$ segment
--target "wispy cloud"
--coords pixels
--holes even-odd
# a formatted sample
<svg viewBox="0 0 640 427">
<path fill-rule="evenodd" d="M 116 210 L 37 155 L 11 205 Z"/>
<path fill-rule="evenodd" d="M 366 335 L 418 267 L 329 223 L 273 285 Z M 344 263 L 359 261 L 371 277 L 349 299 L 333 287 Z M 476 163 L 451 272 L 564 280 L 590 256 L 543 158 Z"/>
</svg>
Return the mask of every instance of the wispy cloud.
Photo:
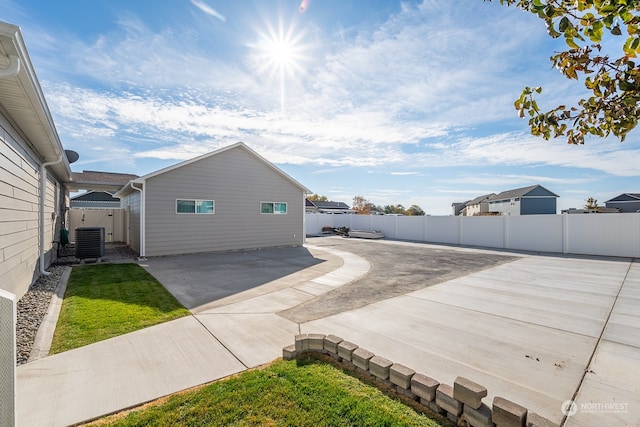
<svg viewBox="0 0 640 427">
<path fill-rule="evenodd" d="M 365 195 L 378 203 L 397 203 L 398 198 L 426 203 L 444 203 L 446 193 L 471 196 L 532 183 L 588 187 L 604 176 L 639 177 L 640 145 L 632 135 L 627 142 L 597 141 L 578 148 L 558 141 L 546 142 L 528 135 L 526 121 L 516 118 L 513 102 L 525 85 L 544 84 L 543 102 L 550 105 L 579 97 L 579 87 L 551 69 L 548 59 L 556 45 L 547 37 L 540 19 L 495 3 L 425 1 L 418 4 L 403 3 L 399 10 L 374 26 L 318 26 L 312 19 L 323 5 L 314 3 L 312 13 L 293 13 L 301 20 L 290 24 L 305 54 L 294 73 L 286 76 L 285 111 L 281 111 L 279 79 L 264 70 L 263 58 L 256 56 L 255 40 L 267 30 L 254 21 L 239 21 L 235 14 L 225 12 L 229 19 L 221 23 L 202 13 L 219 12 L 201 0 L 193 0 L 188 24 L 150 23 L 130 11 L 119 14 L 119 20 L 109 29 L 82 39 L 68 31 L 58 32 L 30 23 L 29 48 L 35 52 L 48 103 L 66 147 L 82 152 L 80 164 L 98 163 L 106 159 L 137 173 L 146 161 L 180 161 L 243 140 L 274 163 L 303 166 L 310 180 L 326 181 L 354 170 L 388 181 L 387 185 L 372 184 Z M 335 197 L 350 198 L 365 187 L 354 185 L 331 189 Z M 551 167 L 572 169 L 571 178 L 546 173 Z M 422 191 L 439 194 L 429 198 L 417 196 Z M 509 168 L 509 172 L 490 172 L 486 169 Z"/>
<path fill-rule="evenodd" d="M 208 5 L 204 2 L 197 0 L 191 0 L 191 3 L 198 8 L 204 12 L 224 22 L 226 21 L 226 17 Z"/>
</svg>

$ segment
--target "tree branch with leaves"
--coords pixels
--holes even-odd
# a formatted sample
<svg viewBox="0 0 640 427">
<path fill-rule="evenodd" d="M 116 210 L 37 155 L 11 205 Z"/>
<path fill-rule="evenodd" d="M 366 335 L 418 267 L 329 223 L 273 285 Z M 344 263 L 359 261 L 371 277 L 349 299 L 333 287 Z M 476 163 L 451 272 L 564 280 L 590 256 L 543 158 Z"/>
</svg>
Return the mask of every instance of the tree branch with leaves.
<svg viewBox="0 0 640 427">
<path fill-rule="evenodd" d="M 547 139 L 565 136 L 569 144 L 584 144 L 585 138 L 590 135 L 606 137 L 612 134 L 623 141 L 629 132 L 637 126 L 640 113 L 640 71 L 634 59 L 640 54 L 640 0 L 500 0 L 501 5 L 514 6 L 533 14 L 544 20 L 549 35 L 554 38 L 564 37 L 568 49 L 553 55 L 550 59 L 554 66 L 567 78 L 577 80 L 584 76 L 584 85 L 591 92 L 590 96 L 580 100 L 577 106 L 568 107 L 561 105 L 549 111 L 541 111 L 534 97 L 542 92 L 542 87 L 525 87 L 514 105 L 520 117 L 528 117 L 531 134 Z M 602 39 L 608 34 L 620 40 L 620 57 L 612 58 L 603 52 Z"/>
</svg>

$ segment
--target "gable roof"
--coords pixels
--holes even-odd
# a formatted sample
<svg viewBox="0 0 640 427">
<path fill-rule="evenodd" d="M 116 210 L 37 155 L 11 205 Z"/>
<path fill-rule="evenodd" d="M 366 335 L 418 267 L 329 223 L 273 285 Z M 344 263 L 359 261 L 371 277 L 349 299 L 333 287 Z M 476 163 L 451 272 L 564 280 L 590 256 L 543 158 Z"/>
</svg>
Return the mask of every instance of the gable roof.
<svg viewBox="0 0 640 427">
<path fill-rule="evenodd" d="M 609 200 L 605 201 L 605 203 L 612 202 L 634 201 L 640 201 L 640 193 L 623 193 Z"/>
<path fill-rule="evenodd" d="M 74 196 L 69 199 L 75 201 L 87 201 L 98 202 L 96 201 L 103 202 L 115 202 L 119 203 L 121 201 L 118 199 L 113 197 L 109 192 L 99 191 L 87 191 L 89 192 L 82 193 Z"/>
<path fill-rule="evenodd" d="M 88 191 L 71 197 L 69 205 L 72 208 L 120 208 L 120 199 L 113 197 L 111 193 L 103 191 Z"/>
<path fill-rule="evenodd" d="M 241 141 L 236 143 L 216 150 L 188 160 L 176 164 L 145 175 L 141 177 L 137 177 L 126 183 L 132 182 L 142 184 L 148 179 L 158 176 L 199 161 L 210 158 L 231 150 L 238 149 L 243 150 L 260 161 L 294 185 L 302 190 L 306 194 L 311 193 L 308 189 L 283 171 L 251 149 Z M 127 191 L 124 187 L 114 195 L 117 197 L 121 194 L 121 191 Z"/>
<path fill-rule="evenodd" d="M 347 204 L 343 202 L 323 201 L 310 201 L 314 206 L 320 209 L 340 209 L 349 210 L 350 208 Z"/>
<path fill-rule="evenodd" d="M 534 185 L 521 188 L 504 191 L 498 194 L 491 197 L 489 201 L 498 201 L 508 199 L 523 197 L 537 189 L 541 189 L 548 193 L 551 197 L 559 197 L 559 196 L 540 185 Z"/>
<path fill-rule="evenodd" d="M 496 195 L 495 193 L 492 193 L 488 194 L 481 196 L 475 198 L 465 204 L 467 206 L 479 204 L 484 201 L 488 201 L 491 197 Z"/>
</svg>

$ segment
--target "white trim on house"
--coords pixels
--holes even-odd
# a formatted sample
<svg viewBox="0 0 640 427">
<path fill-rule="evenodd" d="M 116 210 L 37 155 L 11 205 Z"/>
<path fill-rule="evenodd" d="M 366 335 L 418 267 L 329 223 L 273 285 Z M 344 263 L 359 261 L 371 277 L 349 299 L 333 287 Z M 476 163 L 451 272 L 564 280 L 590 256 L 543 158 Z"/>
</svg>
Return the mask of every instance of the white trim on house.
<svg viewBox="0 0 640 427">
<path fill-rule="evenodd" d="M 53 241 L 57 240 L 59 229 L 62 223 L 60 213 L 65 214 L 60 205 L 68 200 L 68 190 L 62 185 L 70 182 L 72 178 L 70 167 L 27 50 L 19 27 L 0 21 L 0 96 L 0 144 L 5 182 L 12 191 L 6 193 L 3 203 L 3 217 L 10 232 L 0 231 L 0 246 L 5 254 L 0 263 L 0 283 L 3 288 L 19 296 L 23 295 L 34 280 L 41 274 L 48 274 L 45 268 L 55 257 Z M 19 227 L 9 229 L 11 223 L 20 223 Z"/>
<path fill-rule="evenodd" d="M 311 193 L 311 191 L 263 157 L 242 142 L 238 142 L 219 149 L 182 162 L 145 175 L 135 180 L 136 183 L 143 182 L 147 179 L 169 172 L 192 163 L 217 155 L 237 147 L 241 147 L 252 154 L 275 171 L 294 184 L 302 189 L 307 194 Z"/>
<path fill-rule="evenodd" d="M 2 92 L 6 91 L 8 96 L 2 98 L 1 104 L 9 115 L 18 125 L 18 131 L 24 132 L 24 136 L 36 153 L 40 154 L 42 162 L 52 162 L 58 160 L 62 156 L 60 163 L 51 168 L 59 179 L 65 182 L 71 181 L 71 171 L 53 120 L 29 56 L 19 27 L 0 21 L 0 54 L 4 54 L 9 58 L 16 56 L 20 64 L 17 71 L 0 77 Z"/>
</svg>

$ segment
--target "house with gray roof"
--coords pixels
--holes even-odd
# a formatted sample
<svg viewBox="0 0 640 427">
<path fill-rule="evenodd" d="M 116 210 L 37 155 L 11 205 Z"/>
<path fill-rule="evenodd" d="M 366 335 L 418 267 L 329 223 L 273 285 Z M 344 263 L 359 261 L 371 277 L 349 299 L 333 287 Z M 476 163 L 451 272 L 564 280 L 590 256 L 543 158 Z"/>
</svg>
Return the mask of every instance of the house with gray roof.
<svg viewBox="0 0 640 427">
<path fill-rule="evenodd" d="M 121 200 L 121 207 L 126 210 L 128 221 L 127 243 L 142 256 L 158 256 L 271 247 L 300 246 L 305 242 L 305 198 L 309 190 L 244 144 L 240 142 L 143 176 L 130 181 L 114 195 Z"/>
<path fill-rule="evenodd" d="M 505 191 L 489 198 L 489 212 L 501 215 L 526 215 L 553 214 L 557 214 L 557 199 L 559 196 L 540 185 L 534 185 Z"/>
<path fill-rule="evenodd" d="M 605 202 L 605 206 L 608 208 L 618 208 L 619 212 L 623 213 L 640 212 L 640 193 L 623 193 Z"/>
<path fill-rule="evenodd" d="M 131 180 L 138 178 L 138 175 L 132 174 L 95 171 L 88 171 L 84 170 L 83 172 L 72 172 L 72 182 L 68 186 L 72 191 L 81 189 L 86 190 L 114 193 L 124 186 Z"/>
<path fill-rule="evenodd" d="M 452 215 L 455 216 L 461 215 L 462 211 L 466 206 L 466 204 L 470 202 L 470 200 L 468 200 L 464 202 L 453 202 L 452 205 Z"/>
<path fill-rule="evenodd" d="M 463 216 L 474 216 L 485 215 L 489 213 L 489 201 L 491 197 L 495 196 L 495 193 L 488 194 L 477 197 L 470 201 L 466 203 L 465 207 L 462 209 L 460 214 Z"/>
<path fill-rule="evenodd" d="M 111 193 L 103 191 L 88 191 L 77 195 L 70 198 L 70 208 L 82 208 L 113 209 L 120 209 L 120 199 L 114 197 Z"/>
<path fill-rule="evenodd" d="M 357 212 L 350 208 L 347 204 L 343 202 L 325 201 L 312 200 L 306 199 L 306 213 L 316 213 L 339 214 L 354 214 Z"/>
</svg>

